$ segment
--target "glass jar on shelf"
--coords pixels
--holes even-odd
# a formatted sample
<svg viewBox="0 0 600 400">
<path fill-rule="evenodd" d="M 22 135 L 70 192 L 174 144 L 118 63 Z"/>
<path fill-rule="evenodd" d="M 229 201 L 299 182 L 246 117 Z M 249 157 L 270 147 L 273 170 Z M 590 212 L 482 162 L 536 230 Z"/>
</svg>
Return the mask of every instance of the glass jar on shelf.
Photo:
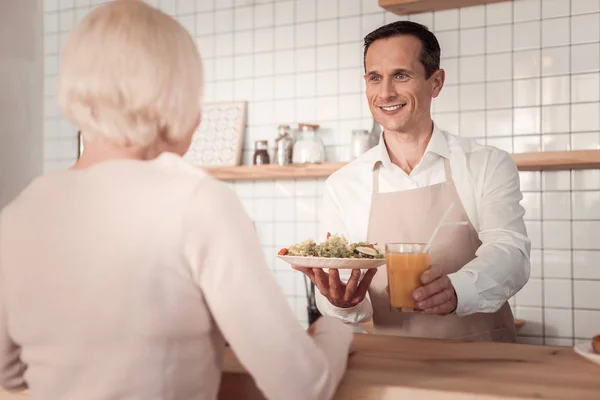
<svg viewBox="0 0 600 400">
<path fill-rule="evenodd" d="M 325 147 L 323 142 L 317 132 L 319 125 L 303 124 L 299 124 L 298 137 L 293 148 L 293 163 L 303 164 L 306 163 L 312 163 L 312 164 L 325 162 Z"/>
<path fill-rule="evenodd" d="M 351 158 L 354 159 L 360 156 L 366 152 L 371 148 L 369 132 L 366 130 L 359 129 L 355 130 L 352 130 L 351 151 Z"/>
<path fill-rule="evenodd" d="M 270 159 L 268 151 L 268 141 L 265 140 L 255 141 L 255 150 L 253 158 L 253 165 L 265 165 L 270 164 Z"/>
<path fill-rule="evenodd" d="M 290 125 L 280 125 L 278 128 L 278 135 L 275 140 L 274 157 L 273 155 L 274 163 L 281 165 L 285 165 L 293 163 L 293 156 L 292 158 L 294 141 L 292 136 L 290 132 Z"/>
</svg>

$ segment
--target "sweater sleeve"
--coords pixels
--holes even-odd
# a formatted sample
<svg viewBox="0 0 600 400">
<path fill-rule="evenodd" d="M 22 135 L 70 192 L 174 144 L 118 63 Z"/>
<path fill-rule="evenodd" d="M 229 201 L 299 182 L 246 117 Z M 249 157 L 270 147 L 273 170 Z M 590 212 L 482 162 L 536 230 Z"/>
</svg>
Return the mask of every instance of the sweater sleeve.
<svg viewBox="0 0 600 400">
<path fill-rule="evenodd" d="M 187 214 L 185 234 L 186 240 L 185 257 L 189 262 L 195 279 L 202 291 L 214 320 L 240 361 L 254 378 L 258 386 L 269 399 L 331 399 L 345 371 L 349 349 L 352 338 L 351 329 L 333 318 L 322 318 L 313 325 L 312 339 L 297 321 L 272 273 L 268 269 L 261 247 L 250 220 L 238 199 L 225 184 L 207 178 L 197 189 Z"/>
<path fill-rule="evenodd" d="M 18 391 L 27 389 L 27 385 L 24 379 L 24 373 L 26 369 L 26 365 L 20 360 L 20 348 L 11 338 L 8 331 L 7 311 L 4 287 L 4 280 L 0 256 L 0 386 L 7 390 Z M 2 250 L 2 239 L 0 233 L 0 253 Z"/>
</svg>

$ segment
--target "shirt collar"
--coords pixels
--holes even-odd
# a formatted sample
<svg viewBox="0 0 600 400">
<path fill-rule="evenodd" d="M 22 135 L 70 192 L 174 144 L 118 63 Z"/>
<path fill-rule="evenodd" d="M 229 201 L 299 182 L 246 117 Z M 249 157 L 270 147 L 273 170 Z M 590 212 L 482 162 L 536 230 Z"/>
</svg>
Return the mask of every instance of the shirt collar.
<svg viewBox="0 0 600 400">
<path fill-rule="evenodd" d="M 426 149 L 423 157 L 429 153 L 435 154 L 445 158 L 449 158 L 450 154 L 448 140 L 442 130 L 434 123 L 432 135 Z M 383 132 L 382 133 L 378 144 L 379 148 L 374 163 L 379 162 L 386 168 L 392 168 L 392 163 L 384 141 Z"/>
</svg>

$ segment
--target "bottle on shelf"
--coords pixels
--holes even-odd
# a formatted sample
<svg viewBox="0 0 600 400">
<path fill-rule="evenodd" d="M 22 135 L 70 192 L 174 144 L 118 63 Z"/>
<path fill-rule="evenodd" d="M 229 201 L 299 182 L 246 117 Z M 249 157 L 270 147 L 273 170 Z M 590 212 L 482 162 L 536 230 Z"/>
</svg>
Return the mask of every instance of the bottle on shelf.
<svg viewBox="0 0 600 400">
<path fill-rule="evenodd" d="M 360 129 L 352 130 L 351 151 L 351 158 L 354 159 L 358 157 L 368 151 L 371 147 L 369 131 Z"/>
<path fill-rule="evenodd" d="M 273 158 L 275 163 L 279 165 L 285 165 L 293 163 L 293 151 L 294 141 L 292 136 L 290 132 L 290 125 L 280 125 L 278 128 L 278 135 L 275 141 L 274 154 Z"/>
<path fill-rule="evenodd" d="M 264 140 L 260 140 L 255 142 L 255 150 L 253 158 L 253 165 L 265 165 L 270 164 L 270 159 L 268 151 L 268 141 Z"/>
</svg>

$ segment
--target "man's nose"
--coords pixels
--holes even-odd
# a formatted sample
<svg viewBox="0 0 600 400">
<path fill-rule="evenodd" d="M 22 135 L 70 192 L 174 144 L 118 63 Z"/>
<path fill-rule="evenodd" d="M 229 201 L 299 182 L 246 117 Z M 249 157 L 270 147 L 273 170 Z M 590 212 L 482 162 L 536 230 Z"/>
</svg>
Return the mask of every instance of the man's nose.
<svg viewBox="0 0 600 400">
<path fill-rule="evenodd" d="M 397 92 L 394 84 L 393 79 L 385 79 L 382 81 L 382 85 L 380 85 L 380 91 L 379 95 L 382 99 L 387 100 L 395 98 L 397 96 Z"/>
</svg>

